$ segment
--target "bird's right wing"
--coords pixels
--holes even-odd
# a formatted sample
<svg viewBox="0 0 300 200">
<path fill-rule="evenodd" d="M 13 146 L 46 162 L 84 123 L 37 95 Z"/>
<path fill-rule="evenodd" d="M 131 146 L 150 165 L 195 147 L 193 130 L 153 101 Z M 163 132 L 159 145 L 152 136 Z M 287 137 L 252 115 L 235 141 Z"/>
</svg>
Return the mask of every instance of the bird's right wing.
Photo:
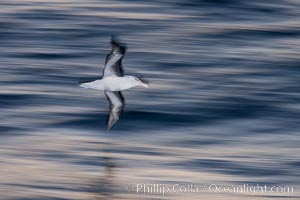
<svg viewBox="0 0 300 200">
<path fill-rule="evenodd" d="M 109 116 L 107 123 L 107 130 L 110 130 L 113 126 L 119 119 L 121 114 L 122 114 L 125 104 L 125 102 L 121 92 L 117 91 L 114 92 L 110 91 L 104 91 L 107 98 L 109 102 L 109 107 L 110 111 Z"/>
<path fill-rule="evenodd" d="M 109 54 L 107 56 L 105 62 L 105 66 L 103 72 L 103 77 L 110 76 L 123 76 L 122 61 L 124 55 L 126 51 L 126 46 L 117 41 L 113 36 L 111 39 L 111 50 Z"/>
</svg>

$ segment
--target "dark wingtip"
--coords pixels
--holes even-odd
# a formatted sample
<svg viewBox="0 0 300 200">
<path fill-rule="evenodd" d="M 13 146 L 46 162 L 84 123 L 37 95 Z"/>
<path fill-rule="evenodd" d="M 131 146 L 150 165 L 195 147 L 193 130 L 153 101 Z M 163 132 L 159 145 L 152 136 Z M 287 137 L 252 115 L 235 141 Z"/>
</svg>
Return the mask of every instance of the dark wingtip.
<svg viewBox="0 0 300 200">
<path fill-rule="evenodd" d="M 106 126 L 107 124 L 106 128 L 106 132 L 107 131 L 111 130 L 115 123 L 114 124 L 111 120 L 111 115 L 110 113 L 107 119 Z"/>
<path fill-rule="evenodd" d="M 117 40 L 119 39 L 114 35 L 111 35 L 111 43 L 112 43 Z"/>
<path fill-rule="evenodd" d="M 106 131 L 110 131 L 115 124 L 116 123 L 111 123 L 113 124 L 107 124 Z"/>
<path fill-rule="evenodd" d="M 126 53 L 127 48 L 126 44 L 121 42 L 115 35 L 111 35 L 111 45 L 114 46 L 118 47 L 124 55 L 125 51 Z"/>
<path fill-rule="evenodd" d="M 112 126 L 108 123 L 110 122 L 107 122 L 106 131 L 107 131 L 111 130 Z"/>
<path fill-rule="evenodd" d="M 112 127 L 109 120 L 109 116 L 106 123 L 106 131 L 109 131 Z"/>
</svg>

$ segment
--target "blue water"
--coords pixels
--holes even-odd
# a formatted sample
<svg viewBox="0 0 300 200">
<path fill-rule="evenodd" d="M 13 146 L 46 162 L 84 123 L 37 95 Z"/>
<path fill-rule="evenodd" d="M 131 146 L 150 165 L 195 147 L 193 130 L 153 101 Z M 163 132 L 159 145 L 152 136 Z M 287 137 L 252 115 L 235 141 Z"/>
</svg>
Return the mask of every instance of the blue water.
<svg viewBox="0 0 300 200">
<path fill-rule="evenodd" d="M 300 47 L 300 2 L 293 0 L 270 1 L 266 0 L 241 1 L 235 0 L 197 0 L 176 1 L 156 0 L 149 3 L 131 0 L 47 0 L 1 0 L 0 6 L 0 110 L 2 114 L 0 121 L 0 200 L 64 200 L 115 199 L 300 199 L 300 148 L 300 122 L 300 73 L 299 69 Z M 83 89 L 77 86 L 80 81 L 97 79 L 101 75 L 105 58 L 110 48 L 109 39 L 113 33 L 129 46 L 123 62 L 125 73 L 141 76 L 150 81 L 150 89 L 138 88 L 123 92 L 126 102 L 125 113 L 110 133 L 105 130 L 108 110 L 108 104 L 103 92 Z M 187 193 L 149 194 L 136 192 L 127 188 L 139 184 L 189 184 L 206 186 L 212 185 L 242 185 L 293 186 L 293 193 L 282 192 L 240 193 L 211 191 L 207 188 L 197 194 Z"/>
</svg>

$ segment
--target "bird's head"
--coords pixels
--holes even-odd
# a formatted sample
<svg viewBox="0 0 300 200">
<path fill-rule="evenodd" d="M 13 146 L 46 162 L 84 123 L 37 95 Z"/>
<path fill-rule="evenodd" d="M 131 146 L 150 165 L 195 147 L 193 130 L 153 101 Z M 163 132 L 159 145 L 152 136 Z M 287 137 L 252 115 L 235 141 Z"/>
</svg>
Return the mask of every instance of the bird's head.
<svg viewBox="0 0 300 200">
<path fill-rule="evenodd" d="M 149 82 L 145 80 L 143 80 L 140 78 L 134 76 L 130 76 L 130 80 L 134 83 L 134 85 L 139 86 L 146 87 L 144 88 L 149 88 Z"/>
</svg>

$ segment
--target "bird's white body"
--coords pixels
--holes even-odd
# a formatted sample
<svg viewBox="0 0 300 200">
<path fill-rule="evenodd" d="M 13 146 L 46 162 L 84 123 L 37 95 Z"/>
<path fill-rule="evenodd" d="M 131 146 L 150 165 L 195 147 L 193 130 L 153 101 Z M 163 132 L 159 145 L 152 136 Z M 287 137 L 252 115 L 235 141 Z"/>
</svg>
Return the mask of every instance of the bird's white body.
<svg viewBox="0 0 300 200">
<path fill-rule="evenodd" d="M 88 83 L 84 83 L 80 85 L 81 87 L 86 88 L 105 91 L 121 91 L 126 90 L 139 85 L 146 87 L 148 87 L 148 85 L 141 82 L 136 77 L 132 76 L 125 76 L 121 77 L 115 76 L 107 76 L 109 77 L 105 77 L 102 79 L 96 80 Z"/>
</svg>

